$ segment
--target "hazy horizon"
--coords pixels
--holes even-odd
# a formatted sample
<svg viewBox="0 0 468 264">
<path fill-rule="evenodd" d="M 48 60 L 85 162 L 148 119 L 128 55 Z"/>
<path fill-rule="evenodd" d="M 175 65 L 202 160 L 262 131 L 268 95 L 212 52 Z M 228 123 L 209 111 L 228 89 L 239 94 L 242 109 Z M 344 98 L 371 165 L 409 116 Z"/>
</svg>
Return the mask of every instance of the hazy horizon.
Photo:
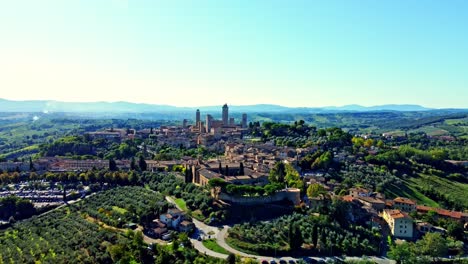
<svg viewBox="0 0 468 264">
<path fill-rule="evenodd" d="M 228 102 L 206 105 L 191 105 L 193 106 L 183 105 L 163 104 L 153 103 L 126 101 L 107 101 L 103 100 L 95 101 L 73 101 L 51 100 L 46 99 L 42 100 L 38 100 L 34 99 L 30 100 L 20 100 L 4 98 L 0 97 L 0 100 L 6 100 L 16 102 L 42 101 L 47 102 L 71 103 L 84 104 L 88 103 L 92 104 L 97 103 L 111 104 L 120 103 L 139 104 L 144 105 L 152 105 L 172 107 L 183 108 L 201 108 L 222 107 L 225 103 L 230 107 L 240 107 L 259 106 L 264 105 L 269 106 L 273 106 L 291 108 L 318 108 L 316 109 L 325 108 L 334 108 L 351 107 L 355 106 L 367 108 L 387 106 L 413 106 L 436 110 L 451 109 L 468 109 L 465 107 L 456 108 L 454 107 L 443 107 L 437 108 L 433 107 L 429 107 L 425 105 L 415 104 L 401 104 L 393 103 L 378 105 L 347 104 L 345 105 L 326 105 L 292 106 L 277 104 L 262 103 L 244 104 L 231 104 Z"/>
<path fill-rule="evenodd" d="M 219 105 L 226 102 L 232 105 L 272 104 L 293 107 L 316 107 L 352 105 L 372 106 L 388 104 L 413 104 L 433 108 L 467 108 L 468 88 L 468 32 L 467 2 L 461 1 L 442 2 L 372 1 L 261 1 L 216 2 L 207 0 L 195 3 L 175 2 L 110 0 L 96 1 L 19 0 L 0 2 L 0 58 L 0 77 L 1 97 L 10 100 L 51 100 L 71 102 L 124 101 L 139 103 L 194 107 Z"/>
</svg>

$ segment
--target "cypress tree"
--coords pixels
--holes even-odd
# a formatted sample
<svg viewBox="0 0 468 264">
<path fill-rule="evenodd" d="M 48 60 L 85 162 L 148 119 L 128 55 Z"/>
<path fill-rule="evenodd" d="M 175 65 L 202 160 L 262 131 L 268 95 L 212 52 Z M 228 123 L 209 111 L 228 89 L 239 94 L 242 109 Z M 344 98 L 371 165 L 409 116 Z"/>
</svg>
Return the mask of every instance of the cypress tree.
<svg viewBox="0 0 468 264">
<path fill-rule="evenodd" d="M 240 162 L 239 175 L 245 175 L 243 162 Z"/>
<path fill-rule="evenodd" d="M 116 163 L 113 158 L 110 158 L 109 161 L 109 170 L 111 171 L 115 171 L 117 170 L 117 166 Z"/>
<path fill-rule="evenodd" d="M 314 225 L 312 229 L 312 243 L 313 243 L 315 247 L 317 247 L 318 239 L 318 229 L 317 225 Z"/>
<path fill-rule="evenodd" d="M 147 165 L 145 160 L 143 156 L 140 156 L 139 161 L 139 166 L 141 171 L 146 171 L 147 169 Z"/>
</svg>

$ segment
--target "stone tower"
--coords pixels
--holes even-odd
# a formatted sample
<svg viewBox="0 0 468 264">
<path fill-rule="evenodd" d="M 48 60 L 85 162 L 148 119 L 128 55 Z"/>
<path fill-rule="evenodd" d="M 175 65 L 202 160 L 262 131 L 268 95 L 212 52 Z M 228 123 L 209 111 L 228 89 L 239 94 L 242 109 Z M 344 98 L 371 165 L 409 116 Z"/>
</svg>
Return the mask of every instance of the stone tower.
<svg viewBox="0 0 468 264">
<path fill-rule="evenodd" d="M 222 118 L 223 124 L 224 126 L 228 126 L 229 124 L 229 119 L 228 108 L 227 104 L 224 104 L 223 108 L 222 106 Z"/>
<path fill-rule="evenodd" d="M 198 108 L 196 111 L 196 123 L 195 123 L 197 127 L 199 125 L 200 121 L 200 111 Z"/>
<path fill-rule="evenodd" d="M 244 113 L 242 115 L 242 122 L 241 124 L 242 128 L 247 128 L 247 115 L 248 114 Z"/>
</svg>

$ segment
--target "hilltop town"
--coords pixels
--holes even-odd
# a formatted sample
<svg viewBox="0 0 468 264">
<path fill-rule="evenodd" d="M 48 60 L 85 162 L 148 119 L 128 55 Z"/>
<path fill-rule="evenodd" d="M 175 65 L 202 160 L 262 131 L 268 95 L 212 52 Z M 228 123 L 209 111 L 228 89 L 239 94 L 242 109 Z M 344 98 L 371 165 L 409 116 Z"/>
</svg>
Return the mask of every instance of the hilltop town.
<svg viewBox="0 0 468 264">
<path fill-rule="evenodd" d="M 218 120 L 208 113 L 204 119 L 198 109 L 192 119 L 188 118 L 175 125 L 162 125 L 158 127 L 108 127 L 64 136 L 40 145 L 38 154 L 26 158 L 0 162 L 0 195 L 2 212 L 0 217 L 5 228 L 19 228 L 20 220 L 57 214 L 64 208 L 86 216 L 87 221 L 118 230 L 133 230 L 134 234 L 140 233 L 143 241 L 155 246 L 177 243 L 186 247 L 192 244 L 193 250 L 223 259 L 233 254 L 245 258 L 311 262 L 324 257 L 373 255 L 378 257 L 389 256 L 397 260 L 403 247 L 410 246 L 407 257 L 415 257 L 421 245 L 430 239 L 439 239 L 441 250 L 436 257 L 427 252 L 428 256 L 442 258 L 466 253 L 466 235 L 468 218 L 466 197 L 467 161 L 450 159 L 448 152 L 438 149 L 426 150 L 415 148 L 413 143 L 451 145 L 461 138 L 420 134 L 400 135 L 389 133 L 351 133 L 339 128 L 316 128 L 301 120 L 288 124 L 269 122 L 250 122 L 243 112 L 239 121 L 229 115 L 229 106 L 224 104 Z M 151 198 L 149 207 L 139 198 L 133 201 L 125 197 L 126 203 L 112 203 L 112 199 L 125 196 L 124 190 L 136 198 L 140 192 Z M 437 183 L 452 194 L 445 193 L 427 182 Z M 260 229 L 265 235 L 252 236 Z M 287 230 L 274 232 L 284 225 Z"/>
</svg>

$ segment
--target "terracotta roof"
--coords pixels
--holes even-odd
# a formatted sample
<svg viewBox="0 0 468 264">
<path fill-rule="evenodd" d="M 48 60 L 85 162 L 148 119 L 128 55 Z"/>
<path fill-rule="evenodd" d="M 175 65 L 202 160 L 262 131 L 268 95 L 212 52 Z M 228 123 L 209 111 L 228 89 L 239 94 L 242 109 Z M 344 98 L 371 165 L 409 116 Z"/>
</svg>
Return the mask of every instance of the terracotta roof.
<svg viewBox="0 0 468 264">
<path fill-rule="evenodd" d="M 157 234 L 162 234 L 167 232 L 168 230 L 167 228 L 163 228 L 159 227 L 154 229 L 153 228 L 153 232 Z"/>
<path fill-rule="evenodd" d="M 349 195 L 346 195 L 342 197 L 342 200 L 348 202 L 353 202 L 354 198 L 353 197 Z"/>
<path fill-rule="evenodd" d="M 184 226 L 188 226 L 194 224 L 192 222 L 185 220 L 181 222 L 180 225 Z"/>
<path fill-rule="evenodd" d="M 408 214 L 397 209 L 389 210 L 391 209 L 385 209 L 384 211 L 393 218 L 395 219 L 402 218 L 411 218 Z"/>
<path fill-rule="evenodd" d="M 170 214 L 165 214 L 165 216 L 167 219 L 171 219 L 174 217 Z"/>
<path fill-rule="evenodd" d="M 350 191 L 362 192 L 363 193 L 369 193 L 370 191 L 364 188 L 358 187 L 354 188 L 350 188 Z"/>
<path fill-rule="evenodd" d="M 406 198 L 400 197 L 398 197 L 394 199 L 395 202 L 407 204 L 416 205 L 416 201 L 415 203 L 413 200 Z"/>
<path fill-rule="evenodd" d="M 358 199 L 366 202 L 377 204 L 384 204 L 385 202 L 379 199 L 374 198 L 370 197 L 358 197 Z"/>
<path fill-rule="evenodd" d="M 452 218 L 457 219 L 463 219 L 461 218 L 466 217 L 468 216 L 464 213 L 457 211 L 452 211 L 444 209 L 431 207 L 425 206 L 417 206 L 417 210 L 426 213 L 430 211 L 435 211 L 438 215 Z"/>
</svg>

